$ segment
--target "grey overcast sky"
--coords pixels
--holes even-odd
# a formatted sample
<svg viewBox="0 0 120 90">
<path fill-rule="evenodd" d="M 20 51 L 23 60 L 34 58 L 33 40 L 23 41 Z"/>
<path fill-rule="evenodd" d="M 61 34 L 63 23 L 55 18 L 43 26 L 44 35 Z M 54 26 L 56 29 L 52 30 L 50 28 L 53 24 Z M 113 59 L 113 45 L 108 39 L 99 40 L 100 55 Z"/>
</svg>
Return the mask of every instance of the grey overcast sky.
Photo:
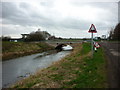
<svg viewBox="0 0 120 90">
<path fill-rule="evenodd" d="M 92 36 L 88 32 L 89 29 L 91 24 L 93 24 L 95 25 L 98 32 L 99 33 L 94 34 L 94 36 L 97 36 L 106 35 L 110 29 L 110 28 L 115 26 L 118 22 L 118 0 L 103 0 L 107 2 L 102 2 L 102 0 L 88 2 L 85 0 L 85 2 L 83 2 L 80 0 L 28 0 L 16 0 L 18 1 L 12 0 L 13 1 L 6 0 L 2 1 L 1 3 L 0 1 L 0 8 L 2 8 L 0 11 L 1 15 L 2 15 L 0 19 L 0 26 L 2 29 L 2 35 L 14 37 L 21 37 L 21 35 L 19 34 L 25 33 L 29 33 L 33 31 L 36 31 L 39 27 L 41 30 L 42 31 L 48 31 L 49 33 L 58 37 L 71 38 L 69 37 L 76 38 L 85 38 Z"/>
</svg>

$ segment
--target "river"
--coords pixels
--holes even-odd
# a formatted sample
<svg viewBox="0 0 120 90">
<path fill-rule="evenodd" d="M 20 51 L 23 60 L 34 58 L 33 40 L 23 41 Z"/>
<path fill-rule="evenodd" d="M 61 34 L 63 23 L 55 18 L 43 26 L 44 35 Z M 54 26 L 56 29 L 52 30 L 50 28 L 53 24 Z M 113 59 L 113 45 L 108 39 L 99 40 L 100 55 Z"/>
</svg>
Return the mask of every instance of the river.
<svg viewBox="0 0 120 90">
<path fill-rule="evenodd" d="M 18 81 L 29 76 L 29 75 L 34 74 L 39 68 L 39 70 L 45 68 L 49 66 L 54 62 L 59 60 L 64 57 L 70 53 L 70 51 L 62 51 L 60 52 L 44 56 L 41 55 L 43 55 L 47 52 L 35 54 L 31 55 L 18 58 L 9 60 L 7 61 L 2 62 L 2 84 L 3 88 L 6 88 Z"/>
</svg>

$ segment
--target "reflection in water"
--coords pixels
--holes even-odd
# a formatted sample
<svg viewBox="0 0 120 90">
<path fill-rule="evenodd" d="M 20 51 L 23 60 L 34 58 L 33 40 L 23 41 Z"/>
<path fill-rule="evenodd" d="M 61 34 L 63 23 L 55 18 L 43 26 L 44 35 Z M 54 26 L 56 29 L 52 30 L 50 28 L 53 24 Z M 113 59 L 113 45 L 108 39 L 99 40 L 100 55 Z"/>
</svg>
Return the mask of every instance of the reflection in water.
<svg viewBox="0 0 120 90">
<path fill-rule="evenodd" d="M 27 77 L 32 74 L 33 74 L 38 70 L 36 69 L 41 69 L 47 67 L 53 63 L 54 61 L 58 61 L 59 60 L 63 57 L 69 54 L 71 52 L 69 51 L 61 51 L 63 52 L 54 53 L 50 55 L 48 55 L 48 51 L 46 55 L 45 53 L 47 52 L 37 54 L 29 55 L 31 56 L 26 56 L 14 59 L 12 59 L 8 61 L 4 61 L 2 64 L 2 68 L 3 72 L 2 74 L 3 76 L 2 75 L 3 82 L 2 80 L 3 86 L 3 87 L 7 87 L 12 84 L 21 79 L 25 77 Z"/>
<path fill-rule="evenodd" d="M 44 52 L 34 58 L 35 59 L 42 58 L 40 57 L 47 56 L 48 55 L 57 53 L 57 51 L 56 50 L 52 50 L 50 51 Z"/>
</svg>

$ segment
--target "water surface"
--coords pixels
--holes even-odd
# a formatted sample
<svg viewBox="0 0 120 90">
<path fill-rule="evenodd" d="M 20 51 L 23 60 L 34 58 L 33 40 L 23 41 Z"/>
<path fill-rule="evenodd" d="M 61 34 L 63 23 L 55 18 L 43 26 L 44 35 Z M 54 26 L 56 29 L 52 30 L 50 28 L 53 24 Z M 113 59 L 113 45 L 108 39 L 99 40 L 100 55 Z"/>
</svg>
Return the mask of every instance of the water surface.
<svg viewBox="0 0 120 90">
<path fill-rule="evenodd" d="M 2 79 L 3 87 L 7 87 L 11 85 L 17 81 L 24 78 L 29 76 L 30 74 L 34 74 L 38 69 L 42 69 L 49 66 L 54 62 L 59 60 L 64 57 L 70 53 L 70 51 L 63 51 L 56 53 L 49 55 L 48 55 L 41 57 L 42 55 L 46 53 L 47 52 L 35 54 L 31 55 L 18 58 L 9 60 L 10 61 L 6 61 L 2 62 Z"/>
</svg>

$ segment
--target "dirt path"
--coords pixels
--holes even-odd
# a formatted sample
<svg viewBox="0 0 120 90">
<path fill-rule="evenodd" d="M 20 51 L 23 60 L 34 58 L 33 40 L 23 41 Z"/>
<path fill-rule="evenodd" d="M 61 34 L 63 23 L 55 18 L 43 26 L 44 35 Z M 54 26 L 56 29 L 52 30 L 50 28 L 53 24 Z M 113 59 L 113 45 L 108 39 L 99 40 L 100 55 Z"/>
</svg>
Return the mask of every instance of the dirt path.
<svg viewBox="0 0 120 90">
<path fill-rule="evenodd" d="M 105 50 L 106 55 L 107 59 L 108 76 L 109 86 L 111 88 L 120 88 L 120 58 L 119 60 L 120 56 L 120 49 L 119 51 L 120 47 L 120 43 L 116 42 L 102 42 L 100 43 L 101 45 Z"/>
</svg>

